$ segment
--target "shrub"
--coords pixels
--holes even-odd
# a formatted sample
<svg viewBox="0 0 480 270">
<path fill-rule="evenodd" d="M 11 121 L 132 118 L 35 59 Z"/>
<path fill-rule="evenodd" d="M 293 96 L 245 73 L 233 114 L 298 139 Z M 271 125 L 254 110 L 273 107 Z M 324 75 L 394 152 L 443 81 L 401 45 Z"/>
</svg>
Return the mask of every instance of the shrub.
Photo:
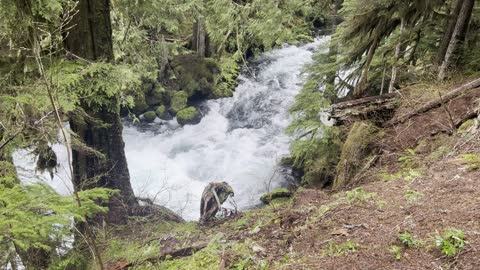
<svg viewBox="0 0 480 270">
<path fill-rule="evenodd" d="M 421 246 L 422 245 L 422 241 L 418 240 L 417 238 L 407 231 L 403 231 L 405 232 L 399 234 L 398 238 L 401 243 L 406 247 L 411 248 L 416 248 Z"/>
<path fill-rule="evenodd" d="M 395 255 L 395 259 L 400 260 L 402 255 L 401 254 L 401 250 L 398 246 L 394 245 L 393 246 L 392 245 L 388 251 L 393 254 Z"/>
<path fill-rule="evenodd" d="M 436 246 L 440 249 L 442 253 L 448 256 L 453 256 L 457 254 L 464 249 L 466 243 L 465 238 L 464 232 L 455 228 L 445 230 L 444 234 L 439 234 L 437 231 L 436 240 Z"/>
</svg>

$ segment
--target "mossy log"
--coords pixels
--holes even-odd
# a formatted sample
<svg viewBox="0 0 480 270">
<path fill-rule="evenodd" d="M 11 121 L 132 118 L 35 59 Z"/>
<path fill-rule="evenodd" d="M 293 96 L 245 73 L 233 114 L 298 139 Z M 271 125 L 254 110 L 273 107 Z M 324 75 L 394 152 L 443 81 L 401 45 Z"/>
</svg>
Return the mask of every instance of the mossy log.
<svg viewBox="0 0 480 270">
<path fill-rule="evenodd" d="M 146 259 L 145 262 L 156 263 L 160 262 L 164 260 L 168 257 L 168 258 L 172 259 L 189 256 L 207 247 L 209 242 L 197 242 L 188 246 L 177 248 L 179 249 L 174 249 L 163 252 L 157 257 L 154 257 Z M 133 266 L 133 263 L 130 263 L 125 260 L 121 260 L 114 263 L 107 264 L 105 267 L 106 270 L 121 270 L 128 269 Z"/>
<path fill-rule="evenodd" d="M 382 122 L 390 119 L 393 115 L 394 110 L 398 107 L 399 103 L 397 98 L 398 96 L 395 92 L 390 94 L 364 98 L 333 104 L 329 112 L 328 120 L 334 120 L 334 125 L 338 125 L 351 124 L 356 121 L 369 120 L 378 122 Z"/>
<path fill-rule="evenodd" d="M 360 122 L 355 122 L 350 130 L 347 138 L 343 146 L 339 163 L 337 165 L 337 175 L 333 183 L 333 188 L 336 189 L 346 186 L 348 186 L 355 177 L 362 169 L 367 161 L 368 157 L 374 150 L 373 143 L 379 136 L 379 130 L 373 123 L 366 121 L 362 121 Z"/>
<path fill-rule="evenodd" d="M 292 196 L 292 192 L 289 190 L 285 188 L 277 188 L 266 194 L 262 195 L 260 199 L 263 203 L 268 204 L 273 200 L 279 198 L 288 198 Z"/>
</svg>

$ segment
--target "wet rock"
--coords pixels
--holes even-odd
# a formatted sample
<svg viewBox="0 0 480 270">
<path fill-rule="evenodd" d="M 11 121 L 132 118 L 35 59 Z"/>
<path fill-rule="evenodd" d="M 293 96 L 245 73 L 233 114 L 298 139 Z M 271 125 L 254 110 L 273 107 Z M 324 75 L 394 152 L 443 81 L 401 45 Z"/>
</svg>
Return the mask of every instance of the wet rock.
<svg viewBox="0 0 480 270">
<path fill-rule="evenodd" d="M 146 96 L 146 103 L 150 106 L 156 106 L 161 104 L 165 104 L 167 100 L 167 93 L 163 86 L 156 84 Z"/>
<path fill-rule="evenodd" d="M 158 107 L 155 112 L 158 118 L 159 118 L 163 120 L 171 120 L 172 117 L 171 116 L 168 112 L 165 106 L 163 105 L 162 105 Z"/>
<path fill-rule="evenodd" d="M 155 121 L 156 117 L 156 113 L 153 111 L 149 111 L 145 113 L 144 112 L 142 120 L 147 123 L 151 123 Z"/>
<path fill-rule="evenodd" d="M 171 94 L 171 103 L 170 110 L 175 114 L 184 109 L 187 107 L 188 98 L 188 94 L 184 91 L 176 91 L 172 93 Z"/>
<path fill-rule="evenodd" d="M 201 120 L 201 115 L 196 108 L 192 107 L 189 107 L 182 110 L 177 113 L 177 122 L 181 125 L 193 125 L 198 124 Z"/>
<path fill-rule="evenodd" d="M 144 113 L 148 110 L 149 107 L 145 100 L 145 97 L 143 93 L 140 95 L 138 95 L 134 97 L 134 106 L 132 110 L 133 113 L 138 116 Z"/>
</svg>

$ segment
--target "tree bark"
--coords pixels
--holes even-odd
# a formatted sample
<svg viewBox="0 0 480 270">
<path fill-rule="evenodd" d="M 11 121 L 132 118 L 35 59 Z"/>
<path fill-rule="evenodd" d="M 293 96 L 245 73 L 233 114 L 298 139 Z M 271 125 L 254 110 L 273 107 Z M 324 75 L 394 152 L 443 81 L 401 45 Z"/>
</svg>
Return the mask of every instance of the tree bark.
<svg viewBox="0 0 480 270">
<path fill-rule="evenodd" d="M 104 105 L 99 104 L 100 110 L 86 104 L 81 104 L 81 109 L 96 121 L 90 121 L 76 117 L 70 118 L 70 127 L 86 145 L 102 153 L 104 158 L 99 157 L 77 149 L 72 150 L 73 181 L 79 190 L 101 187 L 119 190 L 119 194 L 114 196 L 108 203 L 109 211 L 104 217 L 105 222 L 109 224 L 121 224 L 126 223 L 129 209 L 137 204 L 130 181 L 128 168 L 124 150 L 124 142 L 122 136 L 123 128 L 119 114 L 119 97 L 110 98 L 112 104 L 108 108 Z M 65 47 L 68 52 L 76 56 L 93 61 L 113 61 L 112 31 L 110 17 L 110 5 L 109 0 L 80 0 L 77 8 L 78 12 L 71 21 L 71 27 L 65 41 Z"/>
<path fill-rule="evenodd" d="M 199 17 L 201 18 L 198 18 L 194 25 L 193 30 L 193 41 L 192 39 L 193 46 L 193 50 L 196 51 L 198 56 L 201 57 L 207 57 L 208 51 L 208 38 L 206 30 L 205 18 L 203 17 Z"/>
<path fill-rule="evenodd" d="M 400 36 L 394 52 L 394 59 L 392 67 L 392 74 L 388 90 L 388 93 L 392 93 L 395 89 L 395 85 L 397 77 L 398 67 L 397 67 L 401 49 L 402 39 L 401 35 L 403 34 L 404 26 L 404 20 L 402 17 L 401 21 L 400 30 Z"/>
<path fill-rule="evenodd" d="M 454 31 L 451 38 L 442 63 L 439 70 L 438 77 L 439 80 L 444 80 L 449 66 L 450 66 L 451 59 L 457 47 L 458 42 L 461 36 L 464 35 L 463 31 L 466 31 L 471 15 L 475 1 L 473 0 L 464 0 L 463 4 L 456 23 Z"/>
<path fill-rule="evenodd" d="M 437 57 L 438 65 L 441 65 L 445 56 L 448 46 L 453 34 L 458 18 L 460 12 L 463 5 L 463 0 L 457 0 L 454 11 L 450 14 L 450 17 L 446 31 L 441 41 Z"/>
</svg>

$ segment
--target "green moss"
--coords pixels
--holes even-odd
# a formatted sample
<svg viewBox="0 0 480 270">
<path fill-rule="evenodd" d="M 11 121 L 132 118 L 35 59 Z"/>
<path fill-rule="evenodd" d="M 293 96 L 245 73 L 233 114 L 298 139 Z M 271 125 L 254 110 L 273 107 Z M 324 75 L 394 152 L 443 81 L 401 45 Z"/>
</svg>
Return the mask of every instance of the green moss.
<svg viewBox="0 0 480 270">
<path fill-rule="evenodd" d="M 158 107 L 155 112 L 158 118 L 159 117 L 161 119 L 165 119 L 166 107 L 163 105 L 162 105 Z"/>
<path fill-rule="evenodd" d="M 348 241 L 343 243 L 338 244 L 334 242 L 329 242 L 326 249 L 323 251 L 323 255 L 326 256 L 332 257 L 344 255 L 357 252 L 360 246 L 356 243 L 352 241 Z"/>
<path fill-rule="evenodd" d="M 171 107 L 172 112 L 177 113 L 187 107 L 188 98 L 188 94 L 186 92 L 182 91 L 174 91 L 171 98 Z"/>
<path fill-rule="evenodd" d="M 143 262 L 145 263 L 136 263 L 132 269 L 139 269 L 146 270 L 150 269 L 175 270 L 194 270 L 217 269 L 221 262 L 223 253 L 228 249 L 229 257 L 229 261 L 226 269 L 259 269 L 257 264 L 250 259 L 252 252 L 246 243 L 237 243 L 225 242 L 223 234 L 220 233 L 215 235 L 206 248 L 202 249 L 190 256 L 177 258 L 173 259 L 169 257 L 162 261 L 157 263 Z"/>
<path fill-rule="evenodd" d="M 337 166 L 337 176 L 333 184 L 334 189 L 347 185 L 363 167 L 369 154 L 372 152 L 372 144 L 379 136 L 379 129 L 373 124 L 366 121 L 354 123 L 342 148 L 340 160 Z"/>
<path fill-rule="evenodd" d="M 229 97 L 233 96 L 233 91 L 231 86 L 230 88 L 230 85 L 224 82 L 220 82 L 220 83 L 216 85 L 216 86 L 213 90 L 211 96 L 213 98 L 218 98 Z"/>
<path fill-rule="evenodd" d="M 148 123 L 152 123 L 156 118 L 156 112 L 154 111 L 149 111 L 143 114 L 143 120 Z"/>
<path fill-rule="evenodd" d="M 141 87 L 142 87 L 142 91 L 145 93 L 149 93 L 154 87 L 154 83 L 153 83 L 149 81 L 148 82 L 144 82 Z"/>
<path fill-rule="evenodd" d="M 280 198 L 289 198 L 292 196 L 292 192 L 289 190 L 285 188 L 277 188 L 266 194 L 262 195 L 260 199 L 263 203 L 268 204 L 271 202 L 272 202 L 272 200 Z"/>
<path fill-rule="evenodd" d="M 198 93 L 202 94 L 204 96 L 211 96 L 216 86 L 215 76 L 219 73 L 219 67 L 215 59 L 206 58 L 202 58 L 195 55 L 183 55 L 175 58 L 172 62 L 173 71 L 175 72 L 174 81 L 178 88 L 186 92 L 188 96 L 192 96 Z"/>
<path fill-rule="evenodd" d="M 192 107 L 189 107 L 182 110 L 177 113 L 177 119 L 178 123 L 182 125 L 191 124 L 197 124 L 200 119 L 200 115 L 196 108 Z"/>
<path fill-rule="evenodd" d="M 134 114 L 138 115 L 137 116 L 147 111 L 149 107 L 147 103 L 146 102 L 145 97 L 143 94 L 143 93 L 134 97 L 134 106 L 132 110 Z"/>
<path fill-rule="evenodd" d="M 153 88 L 146 96 L 146 101 L 149 106 L 153 106 L 161 104 L 166 102 L 167 100 L 166 96 L 167 94 L 166 90 L 161 85 L 157 84 L 153 87 Z"/>
<path fill-rule="evenodd" d="M 475 121 L 472 119 L 469 120 L 465 122 L 459 127 L 457 131 L 458 131 L 458 133 L 462 134 L 467 132 L 475 125 Z"/>
<path fill-rule="evenodd" d="M 363 188 L 359 187 L 345 193 L 348 204 L 354 204 L 366 202 L 366 201 L 375 197 L 376 195 L 376 193 L 367 193 Z"/>
<path fill-rule="evenodd" d="M 480 168 L 480 156 L 475 154 L 465 154 L 460 157 L 460 158 L 464 164 L 465 164 L 467 169 L 472 170 L 476 170 Z"/>
</svg>

